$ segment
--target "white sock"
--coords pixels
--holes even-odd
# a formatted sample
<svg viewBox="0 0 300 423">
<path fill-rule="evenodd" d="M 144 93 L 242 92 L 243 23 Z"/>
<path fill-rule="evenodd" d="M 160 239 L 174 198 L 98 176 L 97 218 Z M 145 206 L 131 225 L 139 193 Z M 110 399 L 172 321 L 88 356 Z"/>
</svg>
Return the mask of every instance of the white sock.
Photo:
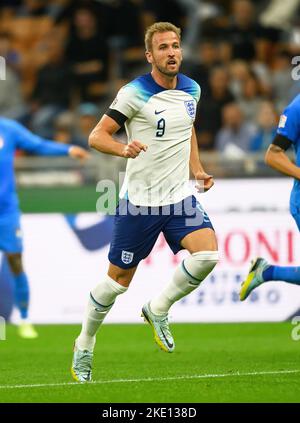
<svg viewBox="0 0 300 423">
<path fill-rule="evenodd" d="M 177 268 L 171 281 L 160 294 L 161 295 L 150 301 L 150 307 L 152 312 L 157 315 L 163 315 L 167 314 L 170 308 L 175 302 L 184 297 L 196 289 L 200 284 L 213 269 L 217 263 L 218 259 L 218 251 L 202 251 L 200 252 L 194 253 L 184 260 Z"/>
<path fill-rule="evenodd" d="M 104 319 L 113 305 L 117 296 L 127 291 L 127 288 L 114 281 L 114 280 L 107 275 L 104 280 L 95 287 L 91 292 L 82 326 L 82 329 L 80 334 L 76 341 L 76 346 L 81 350 L 87 350 L 92 352 L 94 348 L 96 340 L 96 333 Z"/>
</svg>

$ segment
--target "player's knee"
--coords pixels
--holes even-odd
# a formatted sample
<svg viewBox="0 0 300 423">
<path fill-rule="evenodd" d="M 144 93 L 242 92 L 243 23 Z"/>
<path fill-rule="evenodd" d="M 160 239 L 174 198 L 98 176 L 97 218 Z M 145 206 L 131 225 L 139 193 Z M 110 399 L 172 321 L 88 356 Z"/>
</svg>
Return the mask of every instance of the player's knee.
<svg viewBox="0 0 300 423">
<path fill-rule="evenodd" d="M 218 261 L 218 251 L 201 251 L 192 254 L 182 261 L 183 269 L 187 274 L 188 276 L 193 278 L 193 283 L 199 284 L 209 275 L 216 265 Z"/>
<path fill-rule="evenodd" d="M 108 276 L 110 277 L 116 282 L 122 285 L 123 286 L 128 287 L 134 275 L 136 268 L 137 267 L 134 268 L 124 269 L 114 265 L 110 264 L 108 271 Z"/>
<path fill-rule="evenodd" d="M 6 254 L 10 268 L 13 274 L 17 275 L 21 273 L 23 271 L 22 260 L 21 254 L 17 253 L 8 253 Z"/>
<path fill-rule="evenodd" d="M 114 271 L 109 270 L 108 275 L 110 277 L 116 282 L 124 286 L 128 287 L 131 281 L 133 276 L 129 270 L 119 268 L 117 269 L 112 270 Z"/>
</svg>

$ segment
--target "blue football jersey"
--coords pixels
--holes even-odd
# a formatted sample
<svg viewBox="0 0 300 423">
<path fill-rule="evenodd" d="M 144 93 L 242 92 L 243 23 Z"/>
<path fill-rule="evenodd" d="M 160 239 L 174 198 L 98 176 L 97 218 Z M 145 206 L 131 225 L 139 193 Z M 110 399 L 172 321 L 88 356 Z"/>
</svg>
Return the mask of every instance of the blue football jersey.
<svg viewBox="0 0 300 423">
<path fill-rule="evenodd" d="M 300 167 L 300 93 L 284 110 L 280 118 L 278 126 L 277 133 L 289 139 L 293 146 L 295 151 L 296 157 L 296 165 Z M 300 213 L 300 180 L 295 180 L 293 188 L 291 194 L 290 202 L 291 210 L 292 214 L 296 214 Z"/>
<path fill-rule="evenodd" d="M 0 216 L 18 212 L 19 208 L 14 175 L 14 158 L 16 149 L 20 149 L 34 154 L 43 155 L 68 155 L 70 146 L 68 146 L 49 141 L 33 134 L 20 124 L 12 120 L 5 118 L 0 118 Z"/>
</svg>

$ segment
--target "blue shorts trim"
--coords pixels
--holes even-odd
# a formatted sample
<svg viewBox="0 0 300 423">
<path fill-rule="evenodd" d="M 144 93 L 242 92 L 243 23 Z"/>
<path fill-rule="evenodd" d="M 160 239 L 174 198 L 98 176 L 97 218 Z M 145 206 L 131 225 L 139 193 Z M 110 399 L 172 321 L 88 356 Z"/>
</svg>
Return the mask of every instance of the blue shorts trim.
<svg viewBox="0 0 300 423">
<path fill-rule="evenodd" d="M 194 231 L 205 228 L 213 228 L 208 216 L 200 204 L 193 195 L 178 203 L 172 205 L 159 207 L 149 207 L 135 206 L 125 199 L 120 200 L 114 220 L 114 226 L 111 245 L 108 257 L 111 263 L 119 267 L 126 269 L 137 266 L 140 261 L 149 255 L 160 233 L 163 233 L 168 244 L 174 254 L 178 253 L 182 248 L 181 241 L 185 236 Z"/>
<path fill-rule="evenodd" d="M 14 214 L 6 216 L 0 216 L 0 250 L 9 253 L 21 253 L 23 250 L 23 246 L 21 230 L 20 221 L 20 214 Z"/>
</svg>

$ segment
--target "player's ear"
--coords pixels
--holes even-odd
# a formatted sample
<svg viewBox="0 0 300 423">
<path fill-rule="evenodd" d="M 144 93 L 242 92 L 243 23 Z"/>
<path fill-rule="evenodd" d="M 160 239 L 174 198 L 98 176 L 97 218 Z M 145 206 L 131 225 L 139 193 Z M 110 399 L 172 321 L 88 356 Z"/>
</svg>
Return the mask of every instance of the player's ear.
<svg viewBox="0 0 300 423">
<path fill-rule="evenodd" d="M 149 63 L 153 64 L 152 63 L 153 61 L 152 58 L 152 54 L 151 52 L 147 50 L 145 53 L 146 58 L 148 62 Z"/>
</svg>

